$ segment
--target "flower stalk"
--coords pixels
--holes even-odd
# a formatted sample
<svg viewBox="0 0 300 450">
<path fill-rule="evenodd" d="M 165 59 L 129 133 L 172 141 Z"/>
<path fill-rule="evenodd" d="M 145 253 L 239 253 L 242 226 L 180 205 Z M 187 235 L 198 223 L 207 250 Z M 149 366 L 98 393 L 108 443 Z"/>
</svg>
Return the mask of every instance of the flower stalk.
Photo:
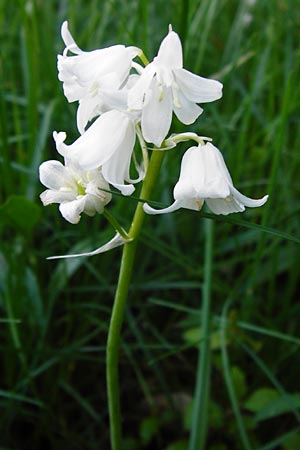
<svg viewBox="0 0 300 450">
<path fill-rule="evenodd" d="M 137 240 L 140 234 L 145 216 L 142 203 L 139 202 L 136 209 L 128 235 L 131 241 L 124 245 L 117 288 L 108 332 L 106 360 L 107 386 L 110 426 L 111 446 L 112 450 L 122 450 L 122 432 L 120 402 L 119 373 L 119 356 L 121 337 L 121 332 L 128 293 L 130 285 L 135 256 L 137 245 Z M 145 178 L 141 192 L 141 198 L 145 199 L 149 199 L 160 169 L 164 156 L 164 152 L 153 152 L 151 157 L 147 174 Z"/>
<path fill-rule="evenodd" d="M 191 430 L 189 446 L 189 450 L 204 450 L 206 441 L 207 432 L 210 383 L 210 370 L 211 366 L 210 361 L 210 320 L 211 298 L 212 265 L 213 261 L 213 227 L 214 225 L 212 220 L 205 221 L 205 235 L 206 239 L 205 244 L 204 267 L 204 278 L 202 296 L 201 319 L 201 338 L 199 346 L 198 366 L 197 370 L 194 400 L 193 420 Z"/>
</svg>

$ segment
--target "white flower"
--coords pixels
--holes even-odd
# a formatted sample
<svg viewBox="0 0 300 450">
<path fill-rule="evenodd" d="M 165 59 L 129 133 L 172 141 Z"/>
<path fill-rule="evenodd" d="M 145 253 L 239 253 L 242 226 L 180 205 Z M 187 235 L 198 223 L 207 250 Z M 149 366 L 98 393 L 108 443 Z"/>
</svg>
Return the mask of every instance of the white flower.
<svg viewBox="0 0 300 450">
<path fill-rule="evenodd" d="M 141 125 L 144 138 L 147 142 L 151 142 L 159 147 L 166 136 L 170 128 L 173 110 L 177 117 L 183 124 L 190 124 L 194 122 L 203 111 L 196 103 L 201 103 L 210 102 L 219 99 L 222 95 L 222 84 L 218 81 L 204 78 L 194 74 L 184 69 L 183 65 L 182 46 L 178 35 L 170 29 L 169 33 L 162 42 L 159 49 L 157 57 L 143 70 L 139 79 L 129 93 L 128 103 L 129 109 L 136 110 L 142 109 Z"/>
<path fill-rule="evenodd" d="M 179 179 L 173 191 L 175 201 L 172 205 L 164 209 L 158 210 L 151 208 L 148 204 L 144 204 L 144 209 L 147 214 L 161 214 L 175 211 L 181 208 L 185 208 L 195 210 L 200 210 L 205 201 L 210 210 L 216 214 L 222 214 L 226 215 L 235 212 L 241 212 L 245 210 L 245 206 L 250 207 L 258 207 L 263 205 L 268 199 L 267 195 L 260 199 L 256 200 L 246 197 L 235 188 L 221 153 L 215 146 L 208 142 L 204 145 L 189 148 L 184 155 L 182 161 Z"/>
<path fill-rule="evenodd" d="M 63 217 L 69 222 L 73 224 L 77 224 L 81 217 L 81 212 L 93 217 L 97 213 L 102 213 L 104 208 L 110 201 L 112 196 L 105 190 L 109 190 L 109 185 L 104 179 L 99 168 L 89 172 L 84 172 L 68 161 L 65 166 L 58 161 L 50 160 L 41 164 L 39 170 L 40 180 L 48 189 L 43 192 L 40 196 L 41 200 L 45 206 L 54 203 L 60 204 L 59 209 Z"/>
<path fill-rule="evenodd" d="M 58 75 L 59 80 L 63 82 L 64 93 L 69 102 L 79 101 L 79 105 L 77 117 L 78 130 L 82 133 L 88 121 L 102 113 L 113 108 L 106 93 L 120 89 L 129 76 L 133 58 L 137 55 L 138 49 L 121 45 L 116 45 L 109 47 L 88 52 L 82 51 L 77 45 L 68 29 L 68 24 L 66 21 L 62 24 L 61 31 L 62 37 L 66 46 L 62 55 L 58 55 L 57 65 L 59 74 Z M 73 53 L 73 56 L 68 56 L 69 51 Z"/>
<path fill-rule="evenodd" d="M 134 121 L 127 115 L 122 112 L 113 110 L 105 113 L 95 120 L 85 133 L 78 138 L 73 144 L 69 145 L 64 144 L 67 135 L 63 132 L 53 134 L 58 152 L 62 155 L 74 161 L 80 165 L 82 169 L 87 171 L 95 169 L 101 166 L 104 179 L 122 192 L 123 195 L 131 195 L 134 190 L 133 184 L 126 185 L 125 181 L 131 183 L 138 182 L 143 176 L 142 172 L 137 180 L 132 180 L 129 173 L 130 163 L 136 136 Z"/>
</svg>

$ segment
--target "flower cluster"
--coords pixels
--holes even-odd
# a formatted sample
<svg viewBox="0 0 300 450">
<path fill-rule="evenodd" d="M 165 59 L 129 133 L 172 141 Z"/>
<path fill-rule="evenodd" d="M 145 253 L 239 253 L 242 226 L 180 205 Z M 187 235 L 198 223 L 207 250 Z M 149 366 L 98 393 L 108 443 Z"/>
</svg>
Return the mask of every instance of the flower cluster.
<svg viewBox="0 0 300 450">
<path fill-rule="evenodd" d="M 54 132 L 53 136 L 58 153 L 64 157 L 64 165 L 57 161 L 46 161 L 40 167 L 40 180 L 48 189 L 41 194 L 42 204 L 58 203 L 62 216 L 72 224 L 78 223 L 82 213 L 92 216 L 96 213 L 103 213 L 105 207 L 111 200 L 110 185 L 126 196 L 131 195 L 135 189 L 134 185 L 146 176 L 149 144 L 153 144 L 152 150 L 172 148 L 182 141 L 189 139 L 196 141 L 197 145 L 188 149 L 182 159 L 180 177 L 174 189 L 174 203 L 167 208 L 156 210 L 144 203 L 144 212 L 151 214 L 161 214 L 183 208 L 200 210 L 205 200 L 209 209 L 216 214 L 227 214 L 244 210 L 245 206 L 254 207 L 263 205 L 267 199 L 267 195 L 259 200 L 248 199 L 235 188 L 220 151 L 211 143 L 211 139 L 199 137 L 193 133 L 184 133 L 168 137 L 174 112 L 179 121 L 186 125 L 194 123 L 203 110 L 199 105 L 222 97 L 222 84 L 218 81 L 201 77 L 183 68 L 182 48 L 179 36 L 170 27 L 168 35 L 163 39 L 156 57 L 149 64 L 140 48 L 116 45 L 87 52 L 80 49 L 68 29 L 68 22 L 63 22 L 61 33 L 65 46 L 63 53 L 58 56 L 58 78 L 63 84 L 64 94 L 69 102 L 78 102 L 77 117 L 78 139 L 67 145 L 65 132 Z M 134 150 L 136 140 L 140 142 L 141 154 L 138 158 Z M 131 177 L 131 165 L 136 169 L 136 178 Z M 143 64 L 136 62 L 137 57 Z"/>
</svg>

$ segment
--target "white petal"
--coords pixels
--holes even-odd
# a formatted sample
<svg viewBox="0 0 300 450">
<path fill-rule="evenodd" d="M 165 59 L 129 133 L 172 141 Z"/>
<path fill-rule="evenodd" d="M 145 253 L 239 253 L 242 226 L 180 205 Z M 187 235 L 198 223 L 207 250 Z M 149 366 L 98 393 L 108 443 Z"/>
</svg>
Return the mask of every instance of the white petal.
<svg viewBox="0 0 300 450">
<path fill-rule="evenodd" d="M 68 147 L 64 142 L 66 138 L 67 137 L 65 132 L 58 132 L 54 131 L 53 134 L 53 138 L 55 142 L 57 151 L 62 155 L 65 156 L 67 156 L 68 152 L 68 150 L 67 152 Z"/>
<path fill-rule="evenodd" d="M 59 145 L 65 141 L 66 137 L 66 133 L 64 132 L 58 132 L 54 131 L 53 133 L 53 137 L 55 141 L 56 145 Z"/>
<path fill-rule="evenodd" d="M 126 111 L 127 109 L 128 97 L 128 92 L 127 90 L 103 89 L 102 91 L 101 89 L 101 94 L 103 101 L 103 106 L 106 110 L 106 111 L 115 109 L 116 110 Z"/>
<path fill-rule="evenodd" d="M 194 146 L 188 149 L 183 156 L 181 163 L 180 174 L 178 181 L 174 188 L 174 197 L 176 200 L 185 201 L 188 199 L 193 199 L 198 197 L 202 199 L 202 195 L 200 193 L 205 181 L 205 169 L 202 163 L 201 158 L 199 147 Z"/>
<path fill-rule="evenodd" d="M 116 45 L 110 47 L 94 50 L 89 52 L 85 52 L 79 55 L 67 57 L 64 63 L 65 69 L 68 69 L 71 74 L 75 76 L 81 86 L 90 87 L 95 82 L 101 86 L 101 79 L 109 74 L 112 74 L 111 82 L 115 84 L 117 80 L 119 85 L 123 83 L 129 74 L 131 66 L 131 59 L 124 45 Z"/>
<path fill-rule="evenodd" d="M 95 109 L 101 104 L 101 100 L 96 97 L 94 98 L 83 98 L 79 101 L 79 105 L 77 111 L 77 128 L 81 135 L 85 132 L 85 128 L 88 122 L 93 119 L 96 115 Z"/>
<path fill-rule="evenodd" d="M 76 59 L 80 56 L 74 56 L 70 57 L 62 55 L 58 55 L 57 59 L 58 79 L 63 82 L 63 87 L 64 93 L 70 103 L 84 97 L 87 92 L 87 88 L 82 84 L 80 84 L 79 80 L 76 74 L 75 75 Z"/>
<path fill-rule="evenodd" d="M 103 211 L 105 204 L 99 199 L 93 195 L 86 195 L 85 207 L 84 208 L 83 212 L 87 215 L 91 217 L 93 217 L 97 211 L 100 215 Z"/>
<path fill-rule="evenodd" d="M 212 199 L 205 199 L 205 201 L 210 210 L 214 213 L 218 215 L 222 214 L 223 215 L 227 215 L 231 213 L 239 212 L 243 212 L 245 209 L 244 205 L 237 201 L 232 197 L 228 197 L 224 199 L 210 198 Z"/>
<path fill-rule="evenodd" d="M 58 161 L 54 160 L 50 160 L 41 164 L 39 168 L 39 175 L 41 183 L 49 189 L 54 190 L 58 190 L 67 184 L 73 187 L 74 183 L 73 180 L 68 171 L 64 165 Z"/>
<path fill-rule="evenodd" d="M 241 194 L 236 188 L 232 186 L 231 189 L 232 194 L 235 199 L 239 202 L 248 207 L 259 207 L 265 204 L 268 199 L 269 196 L 267 195 L 260 199 L 252 199 Z"/>
<path fill-rule="evenodd" d="M 58 79 L 63 82 L 63 88 L 64 94 L 69 102 L 73 102 L 83 98 L 86 94 L 87 89 L 79 84 L 77 79 L 75 75 L 73 74 L 73 70 L 69 63 L 71 58 L 62 55 L 58 55 L 57 60 L 58 75 Z"/>
<path fill-rule="evenodd" d="M 227 189 L 224 190 L 223 195 L 219 195 L 220 197 L 225 198 L 226 202 L 226 211 L 232 208 L 232 212 L 242 211 L 245 209 L 241 209 L 240 210 L 241 206 L 254 207 L 259 207 L 266 203 L 268 196 L 267 195 L 260 199 L 252 199 L 245 196 L 238 191 L 234 186 L 229 172 L 227 168 L 223 157 L 220 151 L 212 144 L 208 142 L 205 146 L 208 151 L 206 151 L 206 155 L 214 156 L 214 160 L 215 162 L 211 165 L 215 165 L 220 176 L 222 175 L 228 185 L 231 195 L 227 194 Z"/>
<path fill-rule="evenodd" d="M 48 189 L 49 190 L 46 190 L 40 194 L 40 198 L 44 206 L 46 206 L 50 204 L 57 203 L 68 202 L 73 200 L 76 198 L 76 194 L 73 192 L 68 192 L 56 190 L 52 190 Z"/>
<path fill-rule="evenodd" d="M 193 178 L 194 185 L 197 191 L 197 196 L 203 198 L 227 198 L 230 194 L 230 188 L 232 181 L 220 151 L 210 143 L 198 146 L 198 154 L 199 160 L 198 164 L 202 164 L 204 168 L 204 173 L 203 182 L 199 183 L 198 179 Z"/>
<path fill-rule="evenodd" d="M 129 46 L 128 48 L 127 46 L 127 51 L 129 52 L 131 59 L 133 59 L 137 56 L 142 54 L 143 53 L 141 49 L 137 47 L 133 46 Z"/>
<path fill-rule="evenodd" d="M 140 78 L 140 74 L 143 72 L 144 68 L 140 66 L 141 68 L 140 72 L 132 74 L 128 77 L 128 79 L 123 87 L 124 89 L 128 90 L 132 89 Z M 132 64 L 135 69 L 138 70 L 139 65 L 135 63 Z"/>
<path fill-rule="evenodd" d="M 218 148 L 214 146 L 211 142 L 207 142 L 204 147 L 211 152 L 210 155 L 214 154 L 213 155 L 213 157 L 215 162 L 214 163 L 218 169 L 219 172 L 223 174 L 229 185 L 233 186 L 233 182 L 231 176 L 229 172 L 222 154 Z"/>
<path fill-rule="evenodd" d="M 145 213 L 152 215 L 164 214 L 167 213 L 175 211 L 181 208 L 182 207 L 182 202 L 178 200 L 174 200 L 173 204 L 166 208 L 158 210 L 151 207 L 146 203 L 144 203 L 143 208 Z"/>
<path fill-rule="evenodd" d="M 157 64 L 165 66 L 171 69 L 182 68 L 183 64 L 182 55 L 182 48 L 180 39 L 177 33 L 171 31 L 164 39 L 161 44 L 159 49 L 158 54 L 154 61 Z"/>
<path fill-rule="evenodd" d="M 74 200 L 70 202 L 64 202 L 60 204 L 59 209 L 63 217 L 69 222 L 73 224 L 77 224 L 80 221 L 81 215 L 84 209 L 86 200 L 86 196 L 81 196 L 81 197 Z"/>
<path fill-rule="evenodd" d="M 118 232 L 110 241 L 99 248 L 93 251 L 79 254 L 68 255 L 54 256 L 46 258 L 48 259 L 53 259 L 70 258 L 84 256 L 91 256 L 103 253 L 117 247 L 122 245 L 131 241 L 133 239 L 126 239 L 122 237 Z"/>
<path fill-rule="evenodd" d="M 61 133 L 54 135 L 58 152 L 63 155 L 78 162 L 83 169 L 88 171 L 96 168 L 106 163 L 120 146 L 124 139 L 129 125 L 130 119 L 125 115 L 118 111 L 110 111 L 103 114 L 89 127 L 85 133 L 81 136 L 71 145 L 67 145 L 61 142 Z"/>
<path fill-rule="evenodd" d="M 179 91 L 177 94 L 178 101 L 179 103 L 179 107 L 175 106 L 175 101 L 174 104 L 173 109 L 175 114 L 179 120 L 183 123 L 187 125 L 194 123 L 197 118 L 202 114 L 203 110 L 202 108 L 197 105 L 193 102 L 187 100 L 183 93 Z"/>
<path fill-rule="evenodd" d="M 131 59 L 130 54 L 124 45 L 115 45 L 113 46 L 88 52 L 81 56 L 77 57 L 78 59 L 76 66 L 74 64 L 74 73 L 80 82 L 90 86 L 94 82 L 98 83 L 100 88 L 119 88 L 125 81 L 129 75 L 129 72 L 131 68 Z"/>
<path fill-rule="evenodd" d="M 114 84 L 116 84 L 116 80 L 118 80 L 118 85 L 116 88 L 120 87 L 126 80 L 128 78 L 131 67 L 132 60 L 130 50 L 123 45 L 115 45 L 100 50 L 103 54 L 103 61 L 98 65 L 97 70 L 94 74 L 94 79 L 100 79 L 100 88 L 101 86 L 101 77 L 107 74 L 111 74 L 111 77 L 115 78 Z M 103 83 L 103 89 L 105 86 Z"/>
<path fill-rule="evenodd" d="M 135 128 L 133 122 L 129 120 L 127 129 L 124 137 L 118 148 L 112 156 L 106 163 L 102 165 L 102 173 L 105 180 L 121 191 L 123 195 L 131 195 L 135 188 L 131 185 L 125 185 L 124 181 L 129 179 L 129 171 L 131 158 L 135 141 Z"/>
<path fill-rule="evenodd" d="M 128 108 L 131 110 L 138 110 L 142 108 L 145 100 L 145 94 L 148 90 L 156 70 L 153 64 L 149 64 L 143 71 L 142 75 L 141 75 L 132 88 L 128 91 Z"/>
<path fill-rule="evenodd" d="M 182 91 L 187 99 L 193 102 L 200 103 L 210 102 L 218 99 L 222 97 L 222 83 L 215 80 L 204 78 L 190 72 L 184 69 L 175 69 L 174 72 L 176 81 L 179 87 Z"/>
<path fill-rule="evenodd" d="M 199 198 L 196 199 L 192 198 L 190 199 L 186 199 L 183 201 L 182 202 L 182 208 L 198 211 L 200 211 L 201 210 L 204 203 L 204 200 Z"/>
<path fill-rule="evenodd" d="M 128 92 L 114 89 L 106 90 L 107 89 L 99 91 L 97 96 L 91 97 L 86 97 L 82 98 L 79 102 L 79 106 L 77 112 L 77 127 L 80 133 L 83 134 L 85 130 L 87 123 L 97 116 L 112 110 L 125 111 L 127 110 L 127 104 Z"/>
<path fill-rule="evenodd" d="M 141 124 L 142 132 L 144 139 L 148 142 L 153 143 L 158 147 L 160 147 L 170 128 L 172 119 L 172 94 L 171 89 L 163 86 L 160 87 L 161 91 L 160 92 L 155 80 L 154 80 L 151 86 L 151 91 L 147 93 L 146 100 L 146 104 L 143 110 Z"/>
<path fill-rule="evenodd" d="M 66 21 L 64 21 L 61 27 L 61 35 L 66 47 L 70 48 L 70 49 L 72 52 L 77 54 L 82 53 L 82 50 L 78 47 L 71 34 L 68 28 L 68 22 Z"/>
</svg>

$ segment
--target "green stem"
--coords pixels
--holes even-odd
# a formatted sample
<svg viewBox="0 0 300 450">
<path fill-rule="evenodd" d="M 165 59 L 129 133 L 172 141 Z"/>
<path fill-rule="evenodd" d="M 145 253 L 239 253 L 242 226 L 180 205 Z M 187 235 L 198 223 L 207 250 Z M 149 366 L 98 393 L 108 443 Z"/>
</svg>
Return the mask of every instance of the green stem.
<svg viewBox="0 0 300 450">
<path fill-rule="evenodd" d="M 149 63 L 149 61 L 145 55 L 144 52 L 141 52 L 138 56 L 144 65 L 147 66 Z"/>
<path fill-rule="evenodd" d="M 131 278 L 135 255 L 137 244 L 137 239 L 141 231 L 145 215 L 143 208 L 143 204 L 139 202 L 136 209 L 130 229 L 128 234 L 132 241 L 124 245 L 118 282 L 108 334 L 106 367 L 107 375 L 107 386 L 110 426 L 111 446 L 112 450 L 122 450 L 120 397 L 119 382 L 119 372 L 118 368 L 120 341 L 121 341 L 121 331 Z M 165 152 L 159 151 L 154 151 L 151 158 L 148 169 L 141 192 L 141 198 L 148 200 L 158 176 Z"/>
<path fill-rule="evenodd" d="M 206 237 L 205 248 L 204 273 L 204 278 L 202 298 L 201 319 L 201 339 L 199 347 L 199 352 L 196 385 L 194 399 L 194 408 L 189 446 L 189 450 L 204 450 L 206 441 L 208 417 L 209 395 L 210 373 L 210 314 L 211 292 L 212 265 L 213 257 L 213 221 L 210 220 L 205 223 L 205 233 Z"/>
<path fill-rule="evenodd" d="M 115 218 L 108 210 L 104 208 L 103 212 L 103 216 L 108 220 L 115 230 L 119 232 L 119 233 L 123 238 L 128 239 L 129 237 L 125 230 L 123 229 L 119 223 Z"/>
</svg>

